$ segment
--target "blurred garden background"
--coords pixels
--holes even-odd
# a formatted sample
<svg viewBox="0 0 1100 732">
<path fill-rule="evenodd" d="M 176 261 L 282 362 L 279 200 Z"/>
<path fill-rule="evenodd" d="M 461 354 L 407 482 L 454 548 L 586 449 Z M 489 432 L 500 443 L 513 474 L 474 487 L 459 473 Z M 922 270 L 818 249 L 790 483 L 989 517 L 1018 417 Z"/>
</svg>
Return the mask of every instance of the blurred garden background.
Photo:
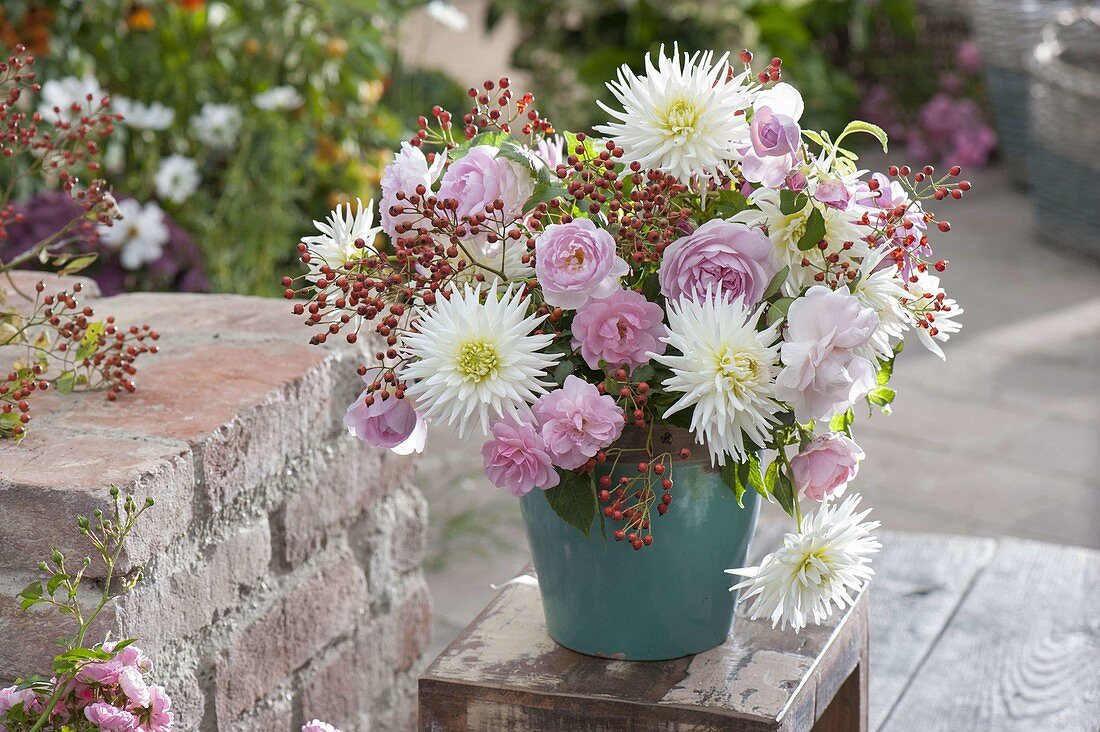
<svg viewBox="0 0 1100 732">
<path fill-rule="evenodd" d="M 561 130 L 587 130 L 602 113 L 587 100 L 608 98 L 602 86 L 622 62 L 640 67 L 644 52 L 677 42 L 684 49 L 752 50 L 759 58 L 782 57 L 784 75 L 806 95 L 805 128 L 835 130 L 854 117 L 881 124 L 891 134 L 890 158 L 869 154 L 867 164 L 960 164 L 974 183 L 974 192 L 950 212 L 955 234 L 940 249 L 952 261 L 954 293 L 967 312 L 945 369 L 928 353 L 912 358 L 899 371 L 895 416 L 875 419 L 859 437 L 870 455 L 857 478 L 886 529 L 1016 536 L 1098 547 L 1100 424 L 1100 241 L 1064 231 L 1097 195 L 1094 172 L 1066 194 L 1025 170 L 1028 82 L 1023 56 L 1062 2 L 895 0 L 245 0 L 227 3 L 198 0 L 5 0 L 0 18 L 0 42 L 31 44 L 51 107 L 105 89 L 124 118 L 106 151 L 106 175 L 122 205 L 128 242 L 98 240 L 93 230 L 77 246 L 100 254 L 88 271 L 105 290 L 206 290 L 278 296 L 282 275 L 299 272 L 294 246 L 336 203 L 376 197 L 381 171 L 433 104 L 464 110 L 466 88 L 507 74 Z M 441 648 L 484 606 L 492 583 L 507 580 L 528 558 L 514 498 L 488 485 L 477 450 L 436 430 L 417 479 L 432 507 L 428 576 L 435 601 L 435 648 Z M 0 243 L 0 260 L 7 260 L 68 218 L 66 196 L 19 183 L 17 205 L 25 215 Z M 1073 145 L 1100 116 L 1062 117 Z M 1073 166 L 1052 155 L 1040 170 L 1070 171 Z M 1097 154 L 1072 156 L 1077 164 L 1096 166 Z M 1014 28 L 1024 6 L 1039 14 Z M 1039 195 L 1049 203 L 1032 212 Z"/>
</svg>

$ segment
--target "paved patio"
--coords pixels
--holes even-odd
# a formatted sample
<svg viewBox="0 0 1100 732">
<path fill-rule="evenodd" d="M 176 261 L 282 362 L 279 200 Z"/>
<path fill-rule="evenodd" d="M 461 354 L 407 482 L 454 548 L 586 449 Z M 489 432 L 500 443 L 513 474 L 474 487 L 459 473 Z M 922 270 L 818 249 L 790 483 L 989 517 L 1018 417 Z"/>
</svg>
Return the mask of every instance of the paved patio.
<svg viewBox="0 0 1100 732">
<path fill-rule="evenodd" d="M 939 209 L 955 226 L 952 234 L 939 239 L 937 253 L 952 261 L 944 282 L 965 310 L 963 331 L 945 346 L 946 364 L 912 341 L 893 378 L 898 394 L 893 416 L 878 415 L 857 424 L 856 438 L 868 454 L 853 489 L 863 493 L 886 529 L 992 536 L 1004 535 L 1100 548 L 1100 479 L 1100 264 L 1039 246 L 1033 241 L 1034 219 L 1027 196 L 1011 187 L 1003 170 L 996 167 L 970 175 L 975 191 L 965 200 Z M 482 475 L 477 443 L 462 443 L 442 429 L 434 432 L 416 478 L 431 504 L 428 579 L 434 600 L 434 652 L 442 649 L 492 597 L 491 583 L 507 581 L 529 558 L 515 499 L 490 485 Z M 765 518 L 781 517 L 778 507 L 764 507 Z"/>
</svg>

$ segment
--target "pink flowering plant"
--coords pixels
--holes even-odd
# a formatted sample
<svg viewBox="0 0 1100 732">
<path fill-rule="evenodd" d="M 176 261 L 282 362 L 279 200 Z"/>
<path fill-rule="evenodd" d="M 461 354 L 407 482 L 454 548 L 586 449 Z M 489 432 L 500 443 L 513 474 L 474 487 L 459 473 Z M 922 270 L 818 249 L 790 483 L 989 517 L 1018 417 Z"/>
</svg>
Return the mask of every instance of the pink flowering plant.
<svg viewBox="0 0 1100 732">
<path fill-rule="evenodd" d="M 97 508 L 92 518 L 78 517 L 78 530 L 89 541 L 104 572 L 97 603 L 87 608 L 80 603 L 80 587 L 93 560 L 87 556 L 74 565 L 56 548 L 49 559 L 38 564 L 43 577 L 29 584 L 18 596 L 24 611 L 39 605 L 52 607 L 74 622 L 74 634 L 59 641 L 63 649 L 55 658 L 49 675 L 32 675 L 18 680 L 14 685 L 0 690 L 0 732 L 33 732 L 49 730 L 143 732 L 169 732 L 174 727 L 171 702 L 163 687 L 150 682 L 153 663 L 130 639 L 91 642 L 87 634 L 104 609 L 119 593 L 130 590 L 143 578 L 140 566 L 120 577 L 118 569 L 125 542 L 143 513 L 154 505 L 151 498 L 139 505 L 133 496 L 121 496 L 118 487 L 111 486 L 114 515 L 106 515 Z"/>
<path fill-rule="evenodd" d="M 676 461 L 691 458 L 691 449 L 669 451 L 652 438 L 657 424 L 686 429 L 739 501 L 751 490 L 779 504 L 795 521 L 795 532 L 759 567 L 738 570 L 758 611 L 799 628 L 870 577 L 867 555 L 878 547 L 854 495 L 840 499 L 864 455 L 852 438 L 857 407 L 888 409 L 895 395 L 888 382 L 904 337 L 911 330 L 934 352 L 959 328 L 961 309 L 940 287 L 938 275 L 948 264 L 932 254 L 932 235 L 951 228 L 925 208 L 926 202 L 959 199 L 971 188 L 955 166 L 946 174 L 900 166 L 870 176 L 847 145 L 862 134 L 887 147 L 886 134 L 875 125 L 855 120 L 836 135 L 800 127 L 804 103 L 798 89 L 782 81 L 779 58 L 754 70 L 751 56 L 661 50 L 639 74 L 624 65 L 600 106 L 610 119 L 592 135 L 557 132 L 527 94 L 515 95 L 507 78 L 468 91 L 474 106 L 460 117 L 436 106 L 382 176 L 382 204 L 339 207 L 297 246 L 307 273 L 282 281 L 294 310 L 313 330 L 313 344 L 340 337 L 352 343 L 373 330 L 374 359 L 358 368 L 367 387 L 346 413 L 348 430 L 370 444 L 408 453 L 425 449 L 425 424 L 438 421 L 483 438 L 481 452 L 489 481 L 517 497 L 539 489 L 561 518 L 588 536 L 593 527 L 639 550 L 660 540 L 660 517 L 674 509 Z M 779 590 L 786 569 L 820 558 L 818 594 L 807 600 Z M 601 466 L 637 465 L 636 474 L 613 481 Z M 815 513 L 803 515 L 802 502 L 816 505 Z"/>
</svg>

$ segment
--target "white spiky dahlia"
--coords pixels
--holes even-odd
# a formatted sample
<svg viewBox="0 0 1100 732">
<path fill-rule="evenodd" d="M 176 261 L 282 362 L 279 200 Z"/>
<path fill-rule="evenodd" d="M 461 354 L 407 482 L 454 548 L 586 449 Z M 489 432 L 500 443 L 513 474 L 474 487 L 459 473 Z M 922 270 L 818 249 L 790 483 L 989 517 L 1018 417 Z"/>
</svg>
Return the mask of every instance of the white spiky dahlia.
<svg viewBox="0 0 1100 732">
<path fill-rule="evenodd" d="M 879 522 L 862 522 L 871 511 L 855 512 L 861 499 L 860 495 L 849 495 L 842 503 L 826 502 L 815 513 L 804 517 L 802 531 L 784 535 L 782 546 L 775 552 L 766 556 L 758 567 L 725 570 L 730 574 L 749 578 L 730 589 L 747 591 L 740 598 L 741 603 L 752 599 L 751 618 L 767 616 L 774 625 L 791 626 L 797 633 L 812 617 L 814 624 L 820 624 L 832 614 L 834 607 L 841 610 L 851 605 L 873 575 L 869 555 L 879 550 L 882 544 L 870 533 L 879 527 Z"/>
<path fill-rule="evenodd" d="M 335 269 L 374 252 L 372 245 L 382 227 L 374 225 L 374 203 L 371 199 L 365 208 L 360 199 L 356 199 L 356 209 L 349 203 L 337 206 L 324 221 L 314 221 L 314 226 L 322 233 L 301 239 L 307 245 L 310 256 L 308 280 L 316 281 L 322 277 L 321 267 L 327 265 Z M 357 239 L 362 239 L 366 246 L 362 249 L 356 246 Z"/>
<path fill-rule="evenodd" d="M 903 304 L 911 295 L 904 287 L 898 268 L 892 265 L 880 266 L 887 253 L 887 246 L 871 251 L 861 264 L 858 281 L 855 285 L 852 292 L 863 305 L 873 310 L 878 317 L 878 325 L 868 342 L 857 350 L 857 354 L 869 359 L 880 358 L 886 359 L 892 357 L 894 344 L 903 338 L 905 333 L 915 323 L 915 318 Z"/>
<path fill-rule="evenodd" d="M 730 69 L 727 53 L 715 60 L 713 52 L 680 55 L 677 47 L 670 58 L 662 46 L 655 63 L 649 53 L 645 58 L 645 74 L 639 77 L 625 64 L 619 69 L 616 81 L 606 84 L 623 109 L 615 110 L 600 102 L 600 107 L 617 121 L 594 128 L 623 148 L 625 163 L 637 162 L 645 169 L 655 169 L 668 173 L 685 183 L 695 177 L 712 178 L 730 174 L 729 162 L 737 160 L 736 146 L 749 136 L 744 114 L 737 114 L 752 104 L 745 72 L 727 80 Z"/>
<path fill-rule="evenodd" d="M 554 384 L 546 379 L 546 372 L 562 355 L 541 352 L 552 340 L 552 335 L 536 335 L 531 332 L 545 318 L 527 314 L 529 303 L 518 288 L 509 288 L 501 294 L 491 288 L 481 303 L 483 289 L 467 286 L 453 292 L 450 299 L 440 298 L 433 306 L 422 308 L 416 331 L 402 336 L 402 353 L 409 360 L 400 373 L 408 385 L 405 394 L 417 403 L 419 412 L 428 420 L 445 419 L 448 425 L 458 423 L 459 435 L 463 436 L 471 421 L 476 420 L 483 434 L 488 434 L 489 417 L 517 416 L 528 411 L 529 405 Z"/>
<path fill-rule="evenodd" d="M 665 355 L 648 354 L 671 369 L 674 375 L 662 383 L 668 391 L 681 393 L 680 398 L 664 413 L 664 417 L 692 407 L 691 427 L 697 442 L 707 447 L 713 464 L 724 466 L 728 455 L 739 462 L 744 460 L 750 447 L 746 446 L 745 437 L 760 447 L 766 443 L 775 414 L 780 408 L 773 398 L 777 356 L 777 324 L 763 331 L 754 328 L 761 311 L 746 309 L 742 298 L 730 300 L 719 291 L 709 291 L 700 303 L 686 298 L 669 304 L 667 309 L 669 335 L 661 339 L 671 348 Z"/>
</svg>

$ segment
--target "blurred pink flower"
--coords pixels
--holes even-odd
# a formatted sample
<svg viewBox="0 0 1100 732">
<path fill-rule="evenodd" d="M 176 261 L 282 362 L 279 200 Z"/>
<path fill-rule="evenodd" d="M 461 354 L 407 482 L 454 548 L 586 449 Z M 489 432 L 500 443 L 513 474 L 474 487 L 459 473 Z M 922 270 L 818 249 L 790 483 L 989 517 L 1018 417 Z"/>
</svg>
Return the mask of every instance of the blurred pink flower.
<svg viewBox="0 0 1100 732">
<path fill-rule="evenodd" d="M 791 476 L 798 494 L 820 502 L 829 497 L 841 497 L 848 483 L 856 477 L 859 461 L 866 457 L 861 448 L 852 440 L 842 433 L 827 433 L 817 437 L 807 444 L 790 462 Z"/>
</svg>

